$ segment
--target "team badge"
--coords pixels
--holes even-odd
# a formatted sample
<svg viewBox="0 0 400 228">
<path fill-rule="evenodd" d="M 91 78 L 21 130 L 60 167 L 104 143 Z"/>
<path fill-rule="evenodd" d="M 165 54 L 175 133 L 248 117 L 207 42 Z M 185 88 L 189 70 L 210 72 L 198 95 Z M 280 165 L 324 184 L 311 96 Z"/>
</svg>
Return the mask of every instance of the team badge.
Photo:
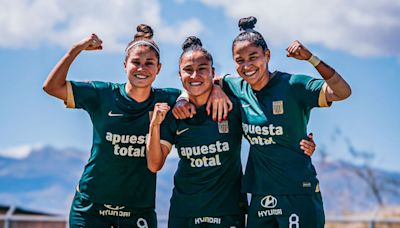
<svg viewBox="0 0 400 228">
<path fill-rule="evenodd" d="M 284 113 L 283 106 L 283 101 L 281 100 L 279 101 L 273 101 L 273 114 L 275 115 L 279 115 Z"/>
<path fill-rule="evenodd" d="M 229 133 L 229 127 L 228 120 L 224 120 L 218 123 L 219 134 L 220 133 Z"/>
</svg>

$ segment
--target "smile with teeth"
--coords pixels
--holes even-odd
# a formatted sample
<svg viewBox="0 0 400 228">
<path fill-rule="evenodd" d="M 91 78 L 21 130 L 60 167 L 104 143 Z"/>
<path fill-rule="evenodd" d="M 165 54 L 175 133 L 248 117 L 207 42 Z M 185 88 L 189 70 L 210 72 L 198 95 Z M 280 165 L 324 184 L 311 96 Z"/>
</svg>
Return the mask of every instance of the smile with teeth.
<svg viewBox="0 0 400 228">
<path fill-rule="evenodd" d="M 134 76 L 139 79 L 147 79 L 149 76 L 137 74 L 134 75 Z"/>
<path fill-rule="evenodd" d="M 244 75 L 248 77 L 250 77 L 254 75 L 256 75 L 254 74 L 258 71 L 257 70 L 253 70 L 253 71 L 244 72 Z"/>
<path fill-rule="evenodd" d="M 192 86 L 198 86 L 202 84 L 202 82 L 190 82 L 189 84 Z"/>
</svg>

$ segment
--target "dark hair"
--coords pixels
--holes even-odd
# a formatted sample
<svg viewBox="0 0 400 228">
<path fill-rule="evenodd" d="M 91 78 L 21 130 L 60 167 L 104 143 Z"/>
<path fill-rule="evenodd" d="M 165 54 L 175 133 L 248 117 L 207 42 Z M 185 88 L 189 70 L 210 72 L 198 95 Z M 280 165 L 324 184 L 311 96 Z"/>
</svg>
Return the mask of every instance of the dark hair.
<svg viewBox="0 0 400 228">
<path fill-rule="evenodd" d="M 195 36 L 190 36 L 186 38 L 182 45 L 182 49 L 183 51 L 180 57 L 180 64 L 184 54 L 190 51 L 199 51 L 203 52 L 206 56 L 207 59 L 211 61 L 211 65 L 213 65 L 213 60 L 212 56 L 206 49 L 202 47 L 202 43 L 200 39 Z"/>
<path fill-rule="evenodd" d="M 151 48 L 155 51 L 158 58 L 158 62 L 160 60 L 159 49 L 158 45 L 152 40 L 153 34 L 153 29 L 149 26 L 145 24 L 139 24 L 136 29 L 138 31 L 137 32 L 134 36 L 134 38 L 127 46 L 125 50 L 126 53 L 125 60 L 127 59 L 129 50 L 128 49 L 132 48 L 132 44 L 138 41 L 142 41 L 141 40 L 148 42 L 154 46 L 143 44 L 139 44 L 142 45 L 148 46 Z"/>
<path fill-rule="evenodd" d="M 266 42 L 261 34 L 253 29 L 254 28 L 257 21 L 256 17 L 251 16 L 246 18 L 241 18 L 238 23 L 239 28 L 241 32 L 237 35 L 232 44 L 232 52 L 236 42 L 243 41 L 248 41 L 253 44 L 262 48 L 264 52 L 265 51 L 269 49 Z"/>
</svg>

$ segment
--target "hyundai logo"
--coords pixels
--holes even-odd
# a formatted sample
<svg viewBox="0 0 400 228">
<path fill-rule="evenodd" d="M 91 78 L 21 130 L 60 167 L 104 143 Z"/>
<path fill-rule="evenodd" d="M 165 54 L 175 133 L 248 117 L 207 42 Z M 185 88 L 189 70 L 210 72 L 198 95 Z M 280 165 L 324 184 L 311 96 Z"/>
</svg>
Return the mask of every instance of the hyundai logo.
<svg viewBox="0 0 400 228">
<path fill-rule="evenodd" d="M 265 208 L 274 208 L 277 204 L 277 199 L 274 197 L 270 195 L 266 196 L 261 200 L 261 206 L 263 206 Z"/>
</svg>

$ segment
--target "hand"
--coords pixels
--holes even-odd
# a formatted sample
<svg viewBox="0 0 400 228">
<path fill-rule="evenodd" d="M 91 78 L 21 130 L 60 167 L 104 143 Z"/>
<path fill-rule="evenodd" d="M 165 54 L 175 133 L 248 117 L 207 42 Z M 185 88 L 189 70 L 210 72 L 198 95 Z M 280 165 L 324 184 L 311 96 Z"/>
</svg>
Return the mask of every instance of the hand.
<svg viewBox="0 0 400 228">
<path fill-rule="evenodd" d="M 79 42 L 74 46 L 79 47 L 80 50 L 102 50 L 102 40 L 98 38 L 98 36 L 94 33 L 89 36 L 85 38 Z"/>
<path fill-rule="evenodd" d="M 151 125 L 161 125 L 161 124 L 165 118 L 165 117 L 167 113 L 170 109 L 170 108 L 167 103 L 156 103 L 154 109 L 151 122 Z"/>
<path fill-rule="evenodd" d="M 222 119 L 226 120 L 228 116 L 229 111 L 231 111 L 233 107 L 233 105 L 229 98 L 218 85 L 214 85 L 211 93 L 209 98 L 207 102 L 206 110 L 208 115 L 210 115 L 210 110 L 212 105 L 212 117 L 215 122 L 218 118 L 219 123 L 220 121 L 221 123 Z"/>
<path fill-rule="evenodd" d="M 196 107 L 191 103 L 186 100 L 182 99 L 182 100 L 177 101 L 175 105 L 172 110 L 172 112 L 175 118 L 178 119 L 183 119 L 192 118 L 196 113 Z"/>
<path fill-rule="evenodd" d="M 297 40 L 295 40 L 295 41 L 291 43 L 287 49 L 286 49 L 288 53 L 287 52 L 287 57 L 292 57 L 299 60 L 307 60 L 311 58 L 312 54 L 310 51 Z"/>
<path fill-rule="evenodd" d="M 312 156 L 315 151 L 316 147 L 316 145 L 313 139 L 313 135 L 311 132 L 308 136 L 308 140 L 301 140 L 300 144 L 300 148 L 303 150 L 306 155 L 311 156 Z"/>
</svg>

